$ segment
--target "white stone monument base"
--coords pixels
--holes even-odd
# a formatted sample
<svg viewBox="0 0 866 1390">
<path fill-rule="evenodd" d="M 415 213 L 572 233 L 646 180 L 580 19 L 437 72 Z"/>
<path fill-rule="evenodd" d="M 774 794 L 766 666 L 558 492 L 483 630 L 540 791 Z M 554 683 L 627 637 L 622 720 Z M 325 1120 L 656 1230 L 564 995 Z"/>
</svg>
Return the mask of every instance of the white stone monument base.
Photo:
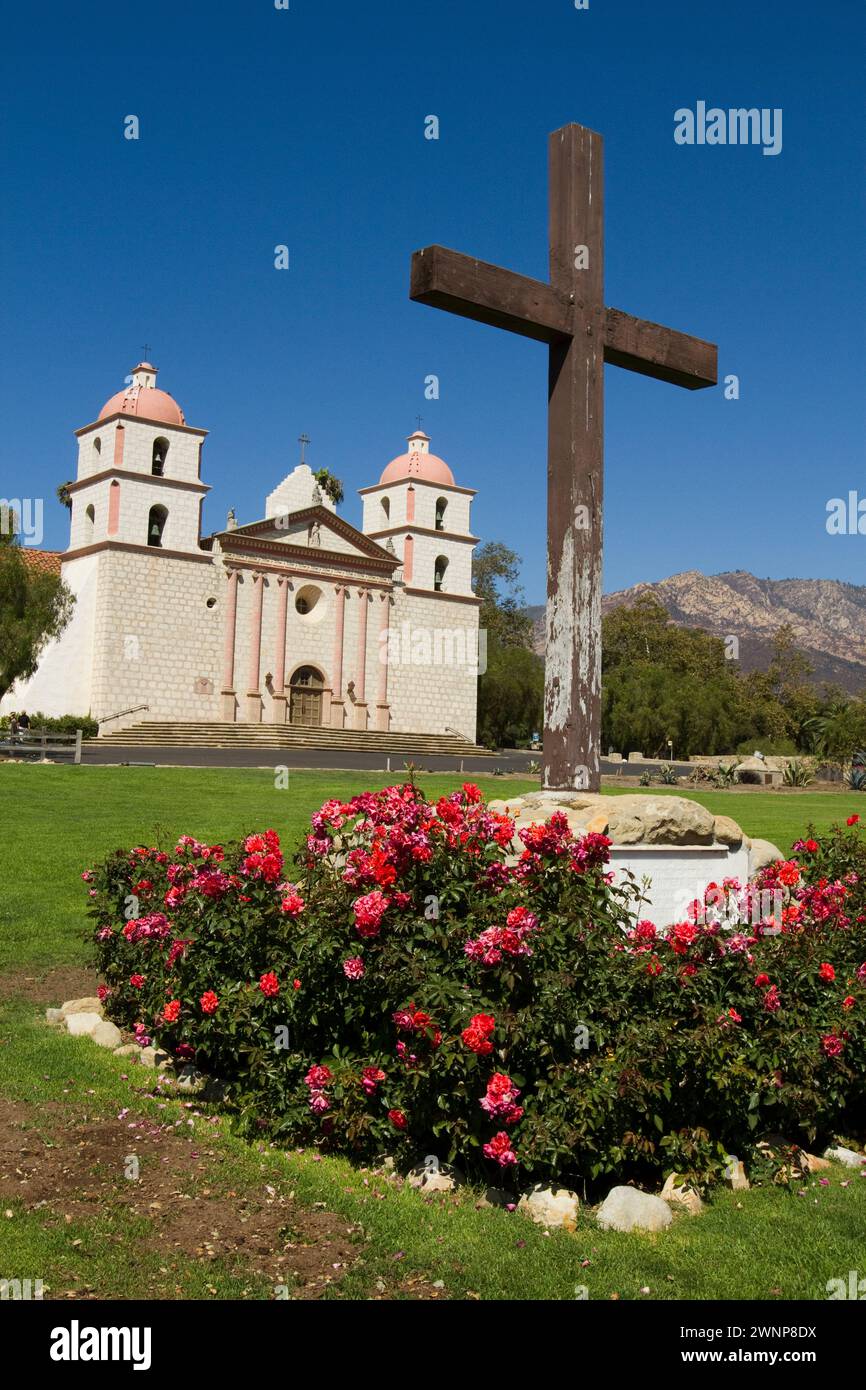
<svg viewBox="0 0 866 1390">
<path fill-rule="evenodd" d="M 764 865 L 784 856 L 774 845 L 762 840 L 751 840 L 729 816 L 715 816 L 697 802 L 682 797 L 633 794 L 614 796 L 577 792 L 539 792 L 491 802 L 489 809 L 514 816 L 516 829 L 547 821 L 556 810 L 564 813 L 574 836 L 595 832 L 611 838 L 610 863 L 616 885 L 629 881 L 630 874 L 641 895 L 634 908 L 634 919 L 647 918 L 661 929 L 685 919 L 690 904 L 703 898 L 706 885 L 732 877 L 744 884 Z M 521 840 L 515 839 L 515 854 L 523 849 Z"/>
<path fill-rule="evenodd" d="M 646 918 L 663 927 L 687 919 L 689 906 L 697 899 L 703 901 L 705 887 L 712 882 L 721 884 L 724 878 L 735 878 L 745 885 L 751 873 L 749 852 L 743 843 L 738 849 L 722 844 L 691 846 L 637 845 L 625 846 L 613 845 L 609 853 L 616 885 L 628 882 L 630 873 L 642 896 L 633 913 L 636 919 Z M 644 885 L 644 879 L 650 879 L 649 885 Z"/>
</svg>

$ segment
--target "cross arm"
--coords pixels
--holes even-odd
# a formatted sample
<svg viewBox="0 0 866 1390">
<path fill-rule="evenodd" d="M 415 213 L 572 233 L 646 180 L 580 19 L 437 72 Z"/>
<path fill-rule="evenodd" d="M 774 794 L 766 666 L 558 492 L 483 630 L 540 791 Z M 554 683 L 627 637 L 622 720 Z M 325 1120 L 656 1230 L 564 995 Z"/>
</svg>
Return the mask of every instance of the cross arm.
<svg viewBox="0 0 866 1390">
<path fill-rule="evenodd" d="M 547 283 L 528 278 L 437 245 L 413 253 L 411 270 L 410 299 L 550 344 L 570 337 L 572 333 L 572 306 L 569 298 Z"/>
<path fill-rule="evenodd" d="M 608 307 L 605 312 L 605 362 L 693 390 L 717 385 L 717 349 L 716 345 Z"/>
</svg>

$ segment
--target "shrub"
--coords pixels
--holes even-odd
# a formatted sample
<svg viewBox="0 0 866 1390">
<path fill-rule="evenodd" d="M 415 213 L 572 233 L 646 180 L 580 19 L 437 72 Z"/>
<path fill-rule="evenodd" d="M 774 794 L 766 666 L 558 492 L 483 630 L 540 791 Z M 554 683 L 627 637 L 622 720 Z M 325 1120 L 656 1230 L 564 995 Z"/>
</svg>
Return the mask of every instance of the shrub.
<svg viewBox="0 0 866 1390">
<path fill-rule="evenodd" d="M 786 763 L 783 774 L 783 784 L 792 787 L 804 787 L 813 783 L 814 777 L 811 765 L 795 759 Z"/>
<path fill-rule="evenodd" d="M 31 722 L 31 736 L 45 728 L 49 733 L 74 733 L 81 728 L 85 738 L 97 738 L 99 730 L 98 722 L 88 715 L 68 715 L 53 717 L 45 716 L 40 712 L 34 713 L 28 712 Z M 0 718 L 0 730 L 8 732 L 10 715 L 5 715 Z"/>
<path fill-rule="evenodd" d="M 710 775 L 710 779 L 714 786 L 725 789 L 737 783 L 742 779 L 736 763 L 726 764 L 719 763 L 718 767 Z"/>
<path fill-rule="evenodd" d="M 861 792 L 866 790 L 866 750 L 859 749 L 853 754 L 851 766 L 845 775 L 845 780 L 851 790 Z"/>
<path fill-rule="evenodd" d="M 640 1179 L 675 1169 L 704 1181 L 719 1173 L 725 1151 L 747 1154 L 766 1129 L 782 1129 L 797 1142 L 857 1129 L 864 1117 L 866 970 L 866 850 L 856 821 L 819 842 L 810 836 L 750 885 L 712 885 L 685 921 L 668 926 L 631 922 L 629 890 L 609 884 L 605 836 L 571 837 L 564 815 L 520 831 L 520 855 L 509 863 L 514 823 L 486 809 L 474 786 L 430 804 L 412 784 L 322 806 L 288 882 L 278 835 L 271 830 L 224 849 L 183 837 L 175 847 L 124 850 L 87 875 L 107 1009 L 113 1019 L 224 1079 L 240 1128 L 365 1159 L 390 1151 L 408 1163 L 431 1151 L 487 1177 L 517 1168 L 534 1179 L 586 1180 L 613 1173 Z"/>
</svg>

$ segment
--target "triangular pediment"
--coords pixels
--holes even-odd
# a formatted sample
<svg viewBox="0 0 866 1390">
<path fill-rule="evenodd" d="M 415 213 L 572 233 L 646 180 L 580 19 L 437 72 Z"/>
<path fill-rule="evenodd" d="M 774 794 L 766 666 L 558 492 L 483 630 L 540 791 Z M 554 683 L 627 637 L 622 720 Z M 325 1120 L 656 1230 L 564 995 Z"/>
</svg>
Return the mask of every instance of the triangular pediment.
<svg viewBox="0 0 866 1390">
<path fill-rule="evenodd" d="M 337 565 L 342 561 L 357 567 L 359 563 L 367 562 L 371 568 L 380 571 L 386 567 L 390 573 L 399 563 L 394 555 L 324 506 L 314 505 L 280 516 L 267 518 L 232 530 L 217 533 L 215 537 L 223 550 L 278 559 L 281 550 L 295 562 L 305 555 L 314 563 L 330 562 Z"/>
</svg>

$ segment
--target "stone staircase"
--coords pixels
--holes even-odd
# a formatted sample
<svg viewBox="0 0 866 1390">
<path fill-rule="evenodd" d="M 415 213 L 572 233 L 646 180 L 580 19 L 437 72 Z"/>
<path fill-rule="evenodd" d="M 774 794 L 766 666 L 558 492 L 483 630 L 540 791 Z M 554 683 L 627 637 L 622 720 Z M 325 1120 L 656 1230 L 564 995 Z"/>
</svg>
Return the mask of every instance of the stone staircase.
<svg viewBox="0 0 866 1390">
<path fill-rule="evenodd" d="M 404 757 L 494 757 L 491 751 L 455 734 L 436 735 L 353 730 L 291 725 L 232 723 L 195 721 L 143 722 L 104 735 L 98 741 L 98 747 L 149 748 L 211 748 L 244 750 L 305 749 L 365 752 Z"/>
</svg>

